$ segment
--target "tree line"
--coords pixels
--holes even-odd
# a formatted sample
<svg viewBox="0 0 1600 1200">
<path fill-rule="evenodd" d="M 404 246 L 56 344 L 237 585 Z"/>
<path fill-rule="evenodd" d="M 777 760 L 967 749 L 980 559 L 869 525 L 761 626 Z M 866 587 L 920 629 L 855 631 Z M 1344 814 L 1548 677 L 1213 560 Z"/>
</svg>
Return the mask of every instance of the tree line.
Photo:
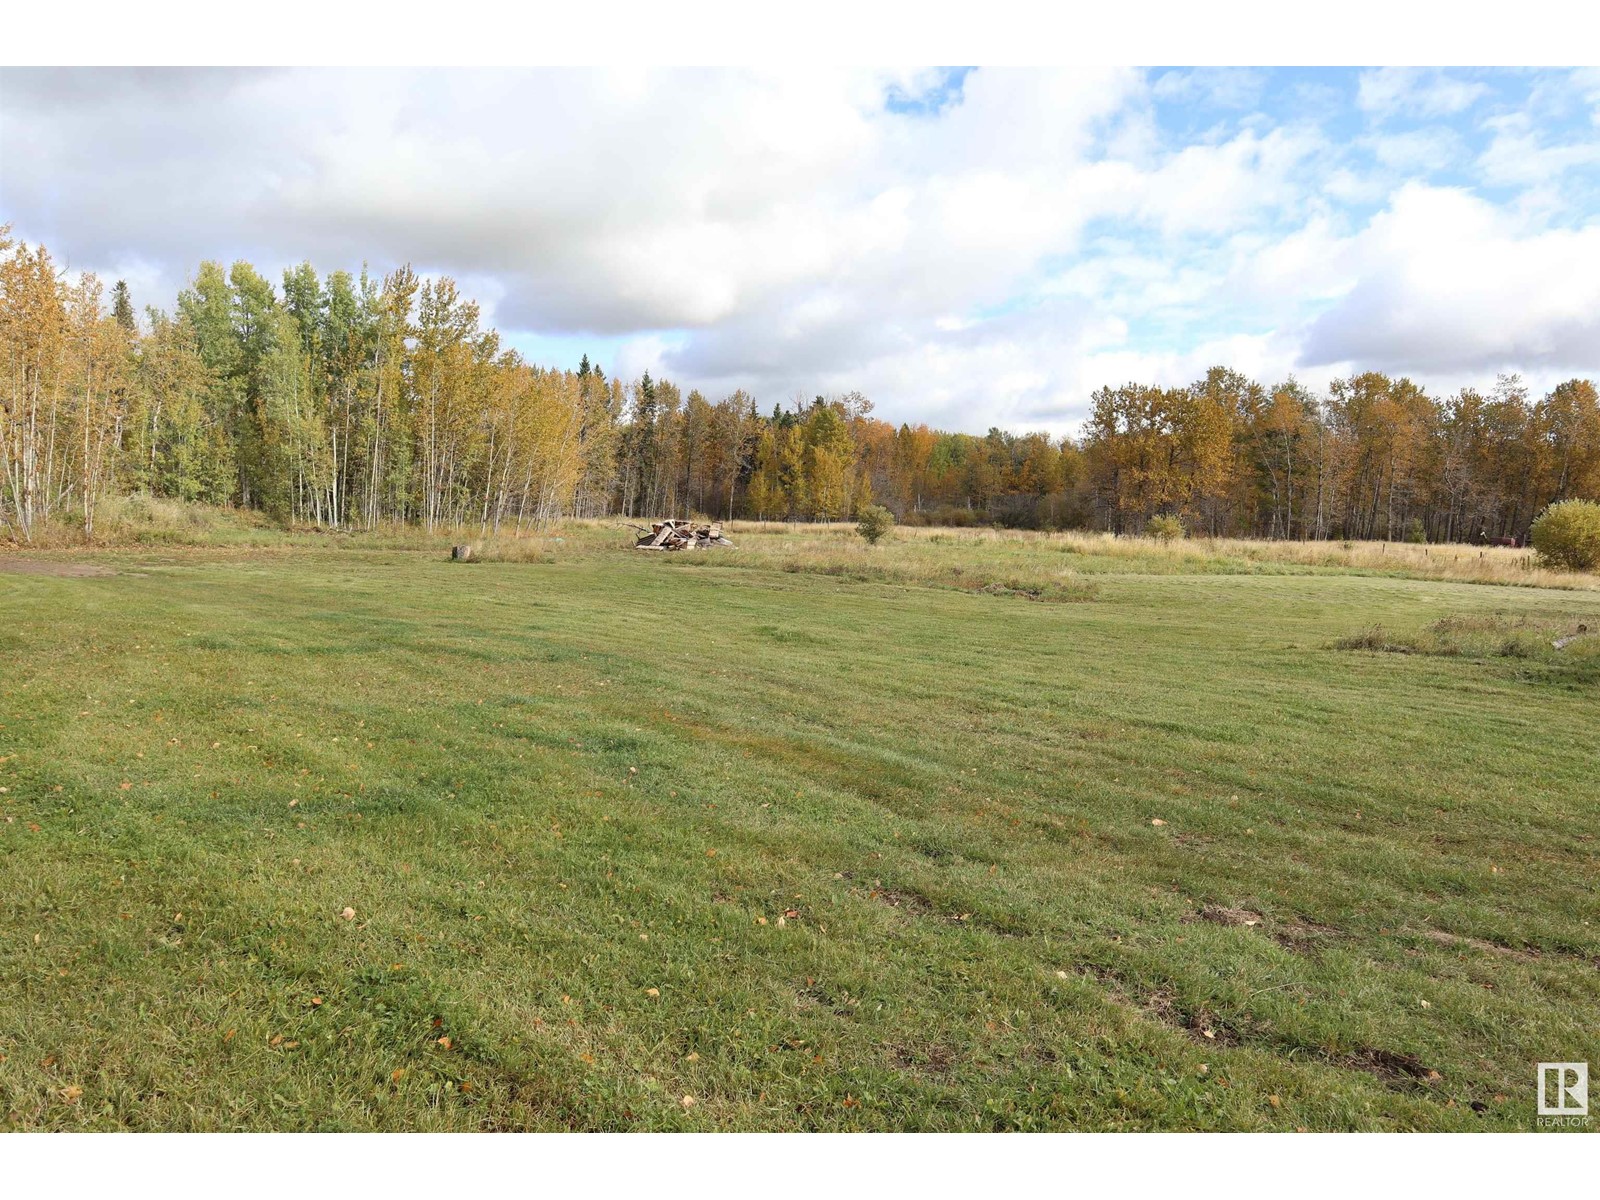
<svg viewBox="0 0 1600 1200">
<path fill-rule="evenodd" d="M 286 522 L 350 530 L 392 522 L 523 530 L 566 516 L 699 514 L 727 518 L 844 520 L 876 502 L 908 522 L 1142 531 L 1152 516 L 1179 516 L 1193 532 L 1288 538 L 1522 539 L 1536 515 L 1555 499 L 1600 497 L 1600 406 L 1593 381 L 1573 379 L 1534 399 L 1514 376 L 1501 376 L 1490 391 L 1434 397 L 1408 379 L 1360 373 L 1318 395 L 1291 379 L 1269 388 L 1221 366 L 1185 389 L 1130 384 L 1098 390 L 1079 438 L 991 430 L 983 437 L 879 420 L 862 394 L 790 400 L 765 412 L 742 390 L 716 400 L 647 374 L 625 383 L 584 360 L 576 371 L 537 367 L 506 346 L 449 278 L 425 279 L 406 266 L 381 277 L 292 267 L 276 286 L 247 262 L 202 264 L 172 311 L 137 310 L 124 282 L 107 291 L 91 274 L 70 283 L 45 248 L 16 243 L 0 228 L 0 525 L 24 541 L 49 522 L 79 524 L 92 537 L 99 500 L 117 490 L 258 509 Z"/>
</svg>

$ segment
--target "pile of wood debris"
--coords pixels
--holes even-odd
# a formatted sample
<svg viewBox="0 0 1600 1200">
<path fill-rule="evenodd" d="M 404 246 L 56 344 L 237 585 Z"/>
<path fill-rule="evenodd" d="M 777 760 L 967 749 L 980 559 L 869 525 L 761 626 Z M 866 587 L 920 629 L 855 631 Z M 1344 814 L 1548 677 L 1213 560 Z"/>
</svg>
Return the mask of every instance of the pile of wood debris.
<svg viewBox="0 0 1600 1200">
<path fill-rule="evenodd" d="M 629 525 L 641 534 L 634 547 L 638 549 L 671 551 L 707 548 L 715 546 L 732 547 L 734 543 L 723 537 L 720 524 L 698 524 L 683 520 L 670 519 L 652 523 L 647 532 L 643 526 Z"/>
</svg>

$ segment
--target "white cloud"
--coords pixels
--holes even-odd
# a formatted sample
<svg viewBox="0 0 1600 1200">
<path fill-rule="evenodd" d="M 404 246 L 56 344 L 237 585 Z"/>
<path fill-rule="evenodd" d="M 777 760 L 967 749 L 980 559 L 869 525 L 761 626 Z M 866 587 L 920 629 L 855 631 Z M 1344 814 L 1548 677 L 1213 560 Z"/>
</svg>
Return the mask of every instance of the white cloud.
<svg viewBox="0 0 1600 1200">
<path fill-rule="evenodd" d="M 1264 210 L 1276 210 L 1300 201 L 1310 174 L 1304 168 L 1307 160 L 1323 146 L 1321 134 L 1309 128 L 1283 128 L 1260 135 L 1248 130 L 1221 144 L 1187 146 L 1162 166 L 1138 179 L 1140 212 L 1159 223 L 1168 236 L 1194 232 L 1220 232 L 1238 228 Z"/>
<path fill-rule="evenodd" d="M 1455 114 L 1467 109 L 1488 93 L 1488 86 L 1478 81 L 1465 80 L 1442 71 L 1397 67 L 1386 67 L 1363 72 L 1359 78 L 1357 101 L 1360 108 L 1381 117 L 1403 114 L 1409 117 L 1437 117 Z"/>
<path fill-rule="evenodd" d="M 1152 87 L 1152 94 L 1159 99 L 1171 102 L 1205 103 L 1220 108 L 1248 109 L 1259 103 L 1267 81 L 1266 72 L 1250 68 L 1212 68 L 1187 70 L 1169 70 L 1157 77 Z"/>
<path fill-rule="evenodd" d="M 1369 139 L 1367 143 L 1380 165 L 1399 172 L 1437 172 L 1457 162 L 1464 156 L 1465 149 L 1462 137 L 1451 128 L 1435 126 L 1398 133 L 1388 133 Z"/>
<path fill-rule="evenodd" d="M 1355 361 L 1377 369 L 1436 373 L 1514 369 L 1593 370 L 1600 355 L 1600 221 L 1578 228 L 1522 228 L 1511 215 L 1464 191 L 1413 185 L 1401 189 L 1389 207 L 1338 251 L 1358 272 L 1358 282 L 1310 326 L 1302 358 L 1308 365 Z"/>
<path fill-rule="evenodd" d="M 1477 162 L 1484 179 L 1491 184 L 1521 186 L 1550 185 L 1571 169 L 1600 165 L 1600 137 L 1590 136 L 1569 142 L 1547 140 L 1527 114 L 1518 112 L 1491 118 L 1485 125 L 1494 132 L 1492 140 Z"/>
</svg>

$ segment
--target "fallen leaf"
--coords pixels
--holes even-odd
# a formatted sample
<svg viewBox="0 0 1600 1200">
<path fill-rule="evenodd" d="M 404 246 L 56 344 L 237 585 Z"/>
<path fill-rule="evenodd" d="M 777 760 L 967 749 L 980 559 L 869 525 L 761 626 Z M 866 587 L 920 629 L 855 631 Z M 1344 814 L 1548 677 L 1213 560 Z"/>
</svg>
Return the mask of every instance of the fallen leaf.
<svg viewBox="0 0 1600 1200">
<path fill-rule="evenodd" d="M 756 919 L 756 924 L 764 926 L 768 923 L 766 918 L 763 916 L 758 916 Z"/>
<path fill-rule="evenodd" d="M 225 1043 L 232 1040 L 231 1039 L 235 1036 L 237 1032 L 236 1028 L 232 1028 L 226 1032 L 223 1039 Z"/>
<path fill-rule="evenodd" d="M 320 1007 L 323 1003 L 323 998 L 319 996 L 315 996 L 310 999 L 310 1003 L 312 1007 Z"/>
<path fill-rule="evenodd" d="M 391 1075 L 392 1082 L 399 1082 L 405 1074 L 405 1069 L 395 1069 Z"/>
<path fill-rule="evenodd" d="M 1168 823 L 1164 820 L 1159 818 L 1155 818 L 1150 821 L 1151 826 L 1163 826 Z"/>
<path fill-rule="evenodd" d="M 1071 978 L 1068 972 L 1064 970 L 1057 970 L 1055 973 L 1057 978 L 1064 979 Z"/>
<path fill-rule="evenodd" d="M 679 1103 L 685 1108 L 689 1108 L 694 1106 L 696 1102 L 695 1098 L 691 1095 L 684 1095 Z"/>
<path fill-rule="evenodd" d="M 348 921 L 354 919 L 356 915 L 356 910 L 352 907 L 347 906 L 342 910 L 340 914 L 342 918 Z"/>
<path fill-rule="evenodd" d="M 659 989 L 654 987 L 646 989 L 646 995 L 652 997 L 659 997 L 660 993 Z"/>
<path fill-rule="evenodd" d="M 1280 1096 L 1274 1094 L 1268 1096 L 1269 1103 L 1273 1108 L 1277 1108 L 1281 1106 Z"/>
<path fill-rule="evenodd" d="M 61 1089 L 60 1096 L 66 1103 L 75 1104 L 79 1101 L 83 1093 L 83 1088 L 73 1085 Z"/>
<path fill-rule="evenodd" d="M 450 1037 L 448 1035 L 437 1038 L 437 1044 L 447 1051 L 451 1049 L 453 1044 Z"/>
<path fill-rule="evenodd" d="M 698 1061 L 700 1057 L 698 1052 L 692 1052 L 686 1056 L 686 1061 L 690 1062 L 694 1062 Z"/>
</svg>

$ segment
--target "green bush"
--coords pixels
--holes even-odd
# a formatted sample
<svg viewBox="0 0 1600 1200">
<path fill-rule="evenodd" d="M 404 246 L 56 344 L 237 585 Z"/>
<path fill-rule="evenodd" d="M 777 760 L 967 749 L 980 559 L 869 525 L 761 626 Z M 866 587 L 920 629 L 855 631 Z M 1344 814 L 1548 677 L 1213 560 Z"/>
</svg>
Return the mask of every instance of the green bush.
<svg viewBox="0 0 1600 1200">
<path fill-rule="evenodd" d="M 1424 525 L 1420 518 L 1413 517 L 1407 527 L 1404 537 L 1405 542 L 1413 544 L 1425 544 L 1428 540 Z"/>
<path fill-rule="evenodd" d="M 1146 532 L 1150 536 L 1164 542 L 1170 542 L 1186 537 L 1186 531 L 1180 518 L 1170 514 L 1158 514 L 1149 519 Z"/>
<path fill-rule="evenodd" d="M 859 511 L 858 516 L 857 532 L 871 544 L 875 545 L 890 532 L 895 523 L 895 518 L 891 511 L 881 505 L 869 505 Z"/>
<path fill-rule="evenodd" d="M 1600 503 L 1584 500 L 1566 500 L 1551 505 L 1532 525 L 1530 540 L 1544 565 L 1572 570 L 1592 570 L 1600 568 Z"/>
</svg>

